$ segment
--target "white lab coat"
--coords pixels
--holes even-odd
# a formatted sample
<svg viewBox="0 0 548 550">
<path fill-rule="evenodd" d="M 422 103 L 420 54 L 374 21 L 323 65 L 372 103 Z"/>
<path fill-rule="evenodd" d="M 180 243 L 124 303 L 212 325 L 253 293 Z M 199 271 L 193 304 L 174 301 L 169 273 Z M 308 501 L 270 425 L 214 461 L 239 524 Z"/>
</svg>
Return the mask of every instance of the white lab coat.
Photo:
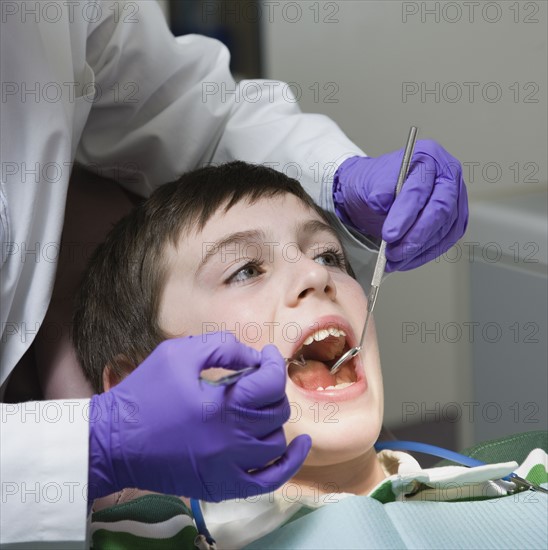
<svg viewBox="0 0 548 550">
<path fill-rule="evenodd" d="M 0 151 L 1 158 L 0 233 L 2 248 L 0 276 L 0 386 L 4 382 L 33 339 L 45 315 L 52 291 L 70 173 L 74 161 L 93 167 L 137 193 L 148 196 L 156 186 L 205 163 L 219 163 L 234 159 L 264 163 L 297 176 L 320 205 L 333 211 L 330 177 L 342 160 L 363 152 L 344 136 L 334 122 L 321 115 L 302 114 L 283 83 L 259 81 L 236 86 L 228 69 L 229 53 L 218 41 L 199 36 L 171 37 L 157 4 L 150 0 L 128 2 L 111 0 L 71 2 L 59 1 L 2 2 L 0 42 L 2 96 L 1 100 Z M 88 425 L 87 400 L 0 405 L 0 467 L 2 487 L 0 519 L 0 543 L 28 542 L 33 549 L 47 542 L 81 548 L 85 543 Z M 362 247 L 359 252 L 363 261 L 371 258 Z"/>
</svg>

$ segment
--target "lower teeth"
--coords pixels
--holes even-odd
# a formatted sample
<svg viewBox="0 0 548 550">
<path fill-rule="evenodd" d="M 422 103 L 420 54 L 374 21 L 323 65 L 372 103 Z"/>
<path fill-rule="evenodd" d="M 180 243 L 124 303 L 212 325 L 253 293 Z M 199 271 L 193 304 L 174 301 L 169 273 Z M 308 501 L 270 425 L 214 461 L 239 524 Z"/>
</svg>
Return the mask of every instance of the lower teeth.
<svg viewBox="0 0 548 550">
<path fill-rule="evenodd" d="M 316 390 L 316 391 L 333 390 L 331 389 L 339 390 L 343 389 L 354 384 L 354 382 L 342 382 L 344 383 L 340 383 L 335 386 L 332 385 L 324 388 L 324 387 L 319 386 Z"/>
</svg>

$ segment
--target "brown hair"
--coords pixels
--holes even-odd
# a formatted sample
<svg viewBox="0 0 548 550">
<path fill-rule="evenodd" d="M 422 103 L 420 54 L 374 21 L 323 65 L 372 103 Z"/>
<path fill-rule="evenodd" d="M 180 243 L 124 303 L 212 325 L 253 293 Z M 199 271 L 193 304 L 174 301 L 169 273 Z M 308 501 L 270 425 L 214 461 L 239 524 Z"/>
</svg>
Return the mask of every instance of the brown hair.
<svg viewBox="0 0 548 550">
<path fill-rule="evenodd" d="M 179 180 L 162 186 L 116 225 L 93 255 L 78 294 L 73 322 L 73 338 L 79 360 L 95 391 L 103 391 L 102 373 L 107 363 L 118 377 L 122 377 L 124 364 L 138 365 L 167 337 L 157 323 L 159 302 L 165 274 L 164 251 L 168 243 L 176 244 L 184 232 L 201 231 L 214 213 L 224 205 L 225 212 L 245 198 L 251 203 L 261 199 L 288 193 L 297 197 L 329 223 L 328 217 L 313 201 L 296 180 L 267 167 L 237 161 L 215 167 L 209 166 L 185 174 Z"/>
</svg>

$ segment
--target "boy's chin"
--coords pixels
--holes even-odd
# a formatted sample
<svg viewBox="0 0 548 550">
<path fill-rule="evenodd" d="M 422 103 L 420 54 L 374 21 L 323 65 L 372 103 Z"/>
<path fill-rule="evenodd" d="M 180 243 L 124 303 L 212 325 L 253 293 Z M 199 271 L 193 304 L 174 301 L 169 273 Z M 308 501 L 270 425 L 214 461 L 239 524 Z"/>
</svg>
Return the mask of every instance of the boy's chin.
<svg viewBox="0 0 548 550">
<path fill-rule="evenodd" d="M 312 437 L 312 448 L 304 463 L 304 466 L 315 467 L 332 466 L 344 463 L 364 457 L 370 454 L 378 437 L 380 430 L 380 426 L 378 430 L 365 429 L 359 434 L 355 428 L 352 433 L 339 433 L 334 437 L 329 438 L 324 435 Z"/>
</svg>

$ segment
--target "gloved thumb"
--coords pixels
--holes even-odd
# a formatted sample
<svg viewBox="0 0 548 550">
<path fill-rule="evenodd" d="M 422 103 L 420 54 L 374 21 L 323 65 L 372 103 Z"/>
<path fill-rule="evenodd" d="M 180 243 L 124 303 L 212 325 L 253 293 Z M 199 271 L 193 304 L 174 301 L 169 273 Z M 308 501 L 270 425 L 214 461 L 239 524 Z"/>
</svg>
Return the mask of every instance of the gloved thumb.
<svg viewBox="0 0 548 550">
<path fill-rule="evenodd" d="M 284 359 L 277 348 L 273 345 L 266 345 L 260 353 L 261 366 L 257 371 L 250 374 L 237 382 L 233 390 L 233 399 L 240 404 L 260 408 L 270 404 L 274 404 L 285 398 L 286 376 L 286 364 Z"/>
</svg>

